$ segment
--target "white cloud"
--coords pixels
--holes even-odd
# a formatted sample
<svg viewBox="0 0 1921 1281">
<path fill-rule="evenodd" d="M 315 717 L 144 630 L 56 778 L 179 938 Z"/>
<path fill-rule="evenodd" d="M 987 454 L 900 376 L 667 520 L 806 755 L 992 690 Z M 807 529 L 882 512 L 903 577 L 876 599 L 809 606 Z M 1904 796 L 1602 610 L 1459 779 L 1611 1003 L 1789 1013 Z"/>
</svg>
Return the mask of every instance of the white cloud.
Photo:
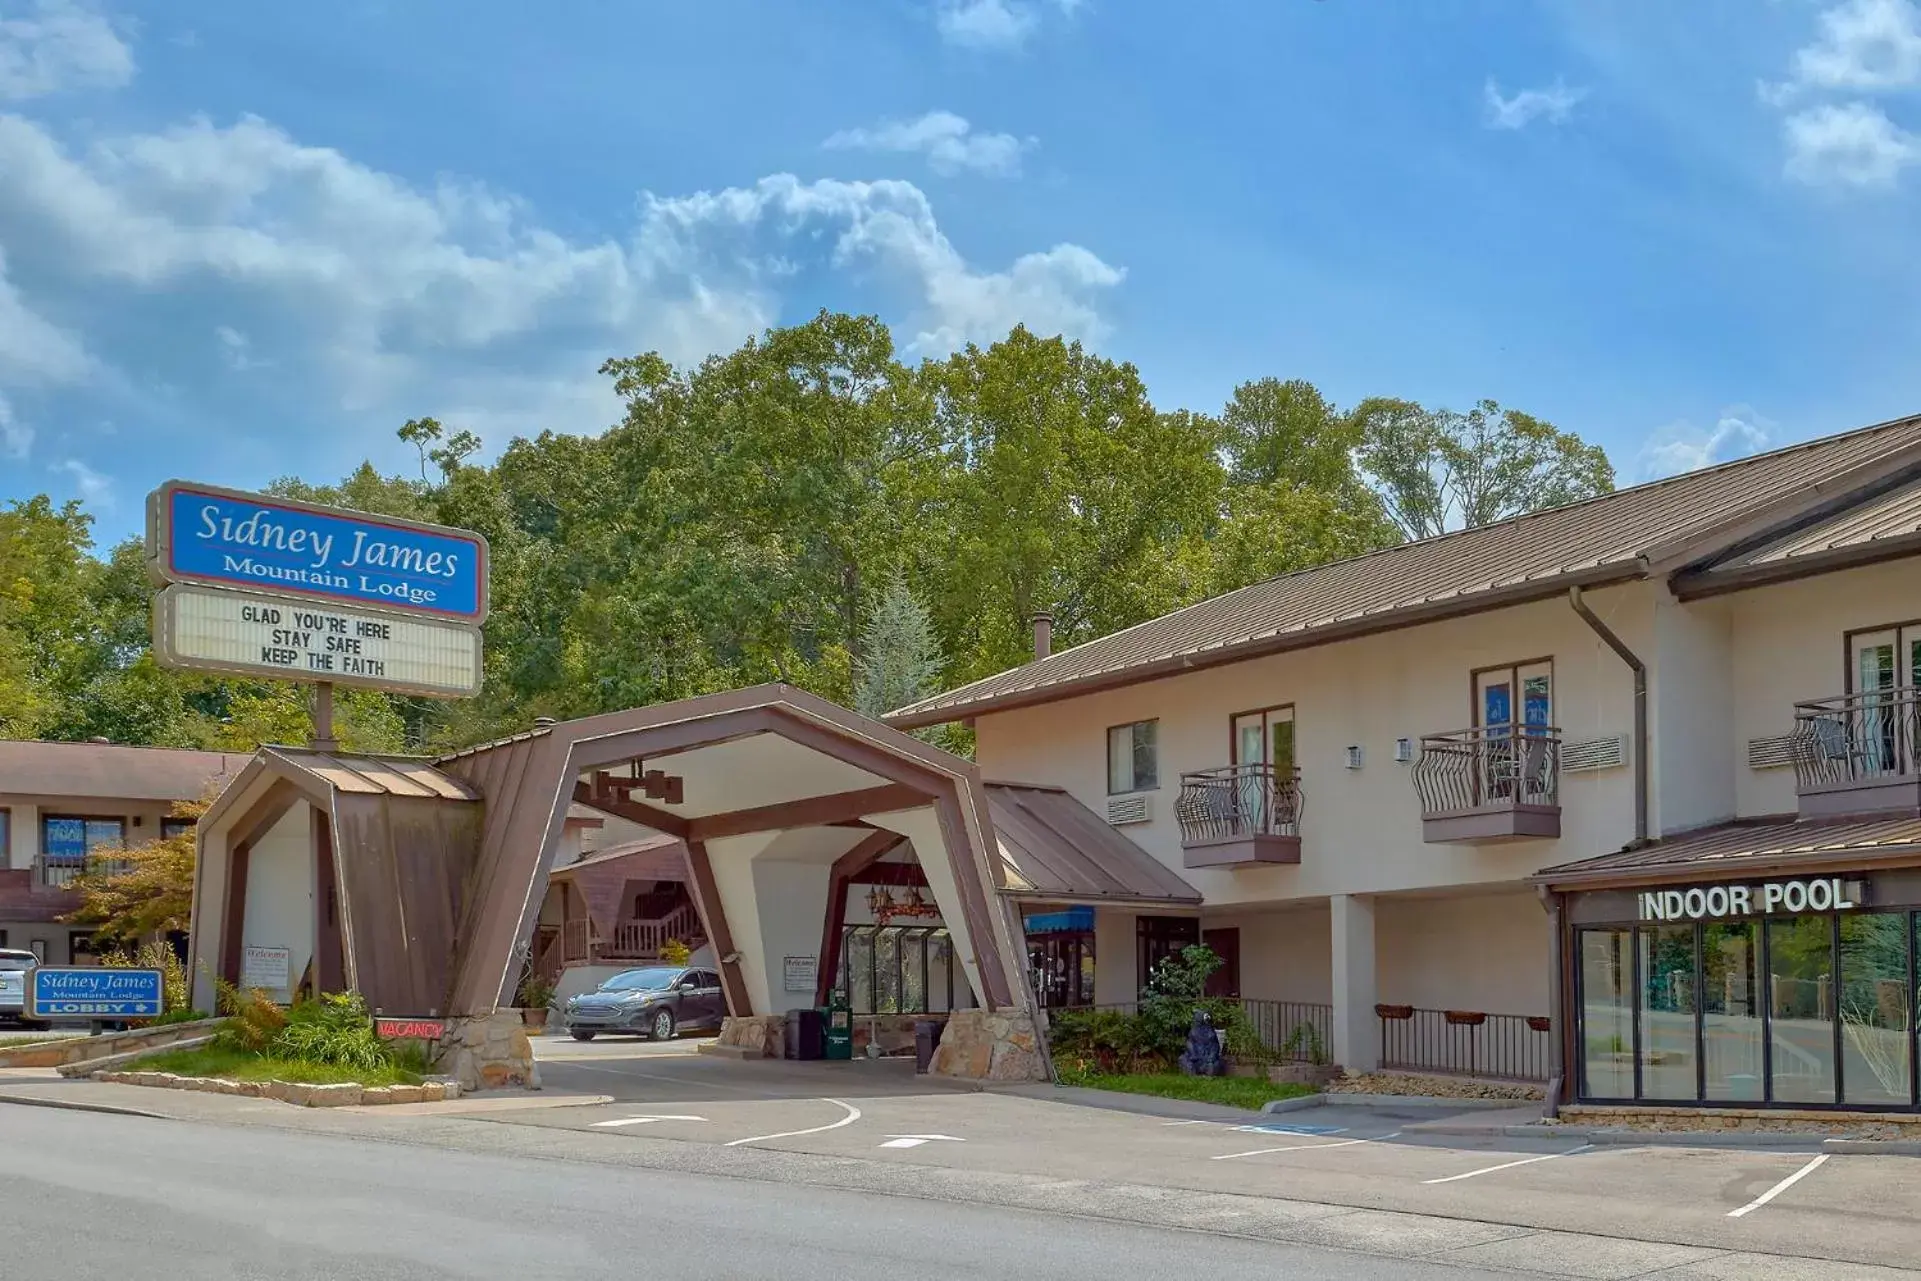
<svg viewBox="0 0 1921 1281">
<path fill-rule="evenodd" d="M 130 81 L 135 71 L 132 53 L 105 17 L 72 0 L 38 0 L 19 17 L 0 16 L 0 100 L 22 100 L 70 90 L 115 88 Z"/>
<path fill-rule="evenodd" d="M 936 110 L 913 120 L 887 121 L 875 127 L 844 130 L 829 137 L 823 145 L 829 148 L 924 154 L 931 169 L 945 176 L 968 170 L 999 176 L 1017 175 L 1023 150 L 1034 143 L 1005 133 L 975 132 L 968 120 L 952 112 Z"/>
<path fill-rule="evenodd" d="M 951 44 L 978 49 L 1018 49 L 1039 28 L 1042 10 L 1036 0 L 937 0 L 936 23 L 943 38 Z M 1065 17 L 1073 17 L 1083 6 L 1083 0 L 1051 0 L 1052 7 Z"/>
<path fill-rule="evenodd" d="M 1903 88 L 1921 82 L 1921 12 L 1911 0 L 1846 0 L 1821 14 L 1819 39 L 1795 52 L 1788 92 L 1804 88 L 1859 91 L 1880 91 Z"/>
<path fill-rule="evenodd" d="M 79 338 L 33 311 L 7 277 L 7 258 L 0 248 L 0 387 L 25 383 L 56 385 L 70 383 L 85 375 L 91 362 Z"/>
<path fill-rule="evenodd" d="M 832 252 L 835 266 L 872 266 L 916 302 L 922 328 L 912 344 L 922 351 L 947 350 L 966 342 L 998 338 L 1018 322 L 1047 335 L 1058 332 L 1092 341 L 1107 331 L 1096 306 L 1100 295 L 1121 283 L 1125 273 L 1079 245 L 1066 244 L 1018 258 L 1006 271 L 982 272 L 969 265 L 938 226 L 926 195 L 906 181 L 846 182 L 827 180 L 805 183 L 791 175 L 775 175 L 748 187 L 667 199 L 648 197 L 639 243 L 651 252 L 699 262 L 710 252 L 705 246 L 748 243 L 769 234 L 799 241 L 824 226 L 841 228 Z M 736 250 L 735 262 L 760 261 Z"/>
<path fill-rule="evenodd" d="M 15 459 L 25 459 L 30 455 L 35 435 L 34 430 L 29 426 L 16 420 L 10 402 L 0 393 L 0 454 Z"/>
<path fill-rule="evenodd" d="M 1768 448 L 1774 436 L 1777 425 L 1743 404 L 1723 409 L 1712 427 L 1703 428 L 1684 419 L 1663 427 L 1652 433 L 1639 452 L 1637 469 L 1641 480 L 1653 480 L 1736 459 Z"/>
<path fill-rule="evenodd" d="M 85 506 L 97 509 L 112 502 L 113 486 L 109 478 L 79 460 L 69 458 L 53 464 L 51 470 L 57 473 L 63 473 L 70 477 L 79 496 Z"/>
<path fill-rule="evenodd" d="M 1883 188 L 1891 186 L 1905 168 L 1921 160 L 1921 140 L 1892 122 L 1882 111 L 1863 102 L 1838 105 L 1821 105 L 1797 112 L 1785 118 L 1783 129 L 1787 146 L 1786 171 L 1789 176 L 1809 184 Z"/>
<path fill-rule="evenodd" d="M 1566 120 L 1574 107 L 1588 95 L 1585 88 L 1570 88 L 1558 79 L 1546 88 L 1520 90 L 1510 97 L 1503 95 L 1496 80 L 1489 78 L 1484 86 L 1485 118 L 1489 128 L 1515 130 L 1522 129 L 1537 119 L 1544 119 L 1551 123 L 1560 123 Z"/>
<path fill-rule="evenodd" d="M 606 381 L 594 373 L 606 356 L 650 349 L 690 364 L 782 319 L 782 298 L 796 274 L 822 264 L 875 283 L 916 348 L 936 354 L 968 340 L 997 338 L 1015 323 L 1090 339 L 1105 331 L 1098 306 L 1124 274 L 1073 243 L 1026 255 L 997 270 L 970 264 L 940 228 L 925 193 L 908 181 L 810 183 L 782 174 L 745 187 L 679 197 L 643 195 L 638 221 L 623 238 L 571 239 L 550 230 L 524 202 L 469 184 L 415 185 L 249 117 L 223 127 L 201 119 L 157 133 L 109 136 L 73 149 L 38 122 L 0 114 L 0 242 L 60 286 L 112 288 L 124 323 L 161 311 L 172 328 L 187 297 L 222 357 L 237 368 L 258 364 L 264 347 L 289 374 L 269 388 L 372 432 L 424 407 L 500 443 L 511 432 L 600 429 L 619 412 Z M 71 382 L 93 360 L 74 336 L 33 316 L 0 281 L 0 350 Z"/>
</svg>

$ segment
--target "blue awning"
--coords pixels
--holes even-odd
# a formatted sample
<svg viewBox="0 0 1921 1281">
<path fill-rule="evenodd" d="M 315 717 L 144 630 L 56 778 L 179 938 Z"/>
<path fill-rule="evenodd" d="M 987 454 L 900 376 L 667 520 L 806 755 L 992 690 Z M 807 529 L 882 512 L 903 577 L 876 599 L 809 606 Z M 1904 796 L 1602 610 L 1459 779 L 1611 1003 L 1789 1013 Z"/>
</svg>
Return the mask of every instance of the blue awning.
<svg viewBox="0 0 1921 1281">
<path fill-rule="evenodd" d="M 1092 931 L 1095 915 L 1093 907 L 1079 906 L 1056 912 L 1029 915 L 1024 918 L 1025 931 L 1030 935 L 1043 933 Z"/>
</svg>

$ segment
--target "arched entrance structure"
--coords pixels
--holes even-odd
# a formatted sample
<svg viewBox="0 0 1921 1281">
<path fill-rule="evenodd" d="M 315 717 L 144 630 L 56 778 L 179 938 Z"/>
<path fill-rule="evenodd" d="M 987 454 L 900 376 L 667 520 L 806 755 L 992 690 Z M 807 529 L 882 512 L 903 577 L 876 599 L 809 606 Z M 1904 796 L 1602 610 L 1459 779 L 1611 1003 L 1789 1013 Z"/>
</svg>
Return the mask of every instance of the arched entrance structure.
<svg viewBox="0 0 1921 1281">
<path fill-rule="evenodd" d="M 340 942 L 308 944 L 325 965 L 391 1013 L 485 1020 L 511 1006 L 569 807 L 581 804 L 680 838 L 688 849 L 691 888 L 711 942 L 730 1014 L 722 1042 L 773 1051 L 786 1007 L 813 1004 L 831 979 L 840 925 L 829 901 L 845 902 L 847 883 L 877 861 L 910 852 L 950 936 L 973 1007 L 952 1013 L 935 1070 L 965 1076 L 1044 1076 L 1018 906 L 1003 893 L 1006 877 L 983 784 L 973 764 L 791 686 L 767 685 L 553 724 L 431 762 L 360 759 L 291 749 L 266 749 L 202 819 L 193 952 L 208 974 L 222 972 L 258 932 L 248 920 L 290 914 L 243 889 L 249 849 L 302 805 L 314 856 L 301 864 L 316 896 L 291 914 L 313 918 L 313 936 Z M 815 957 L 819 987 L 798 995 L 782 964 L 789 957 Z M 196 1002 L 212 1001 L 210 978 L 196 983 Z M 440 834 L 430 846 L 413 839 L 426 830 Z"/>
</svg>

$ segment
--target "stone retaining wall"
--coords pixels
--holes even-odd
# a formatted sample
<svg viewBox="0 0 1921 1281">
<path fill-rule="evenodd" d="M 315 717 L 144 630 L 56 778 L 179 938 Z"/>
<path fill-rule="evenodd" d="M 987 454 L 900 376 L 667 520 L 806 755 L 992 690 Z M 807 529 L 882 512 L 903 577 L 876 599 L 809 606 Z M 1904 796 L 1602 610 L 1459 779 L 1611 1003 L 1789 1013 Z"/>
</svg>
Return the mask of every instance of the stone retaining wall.
<svg viewBox="0 0 1921 1281">
<path fill-rule="evenodd" d="M 213 1018 L 188 1022 L 180 1022 L 113 1033 L 65 1037 L 58 1040 L 15 1049 L 0 1049 L 0 1068 L 54 1068 L 137 1052 L 144 1052 L 174 1046 L 182 1041 L 210 1035 L 223 1020 Z"/>
<path fill-rule="evenodd" d="M 520 1009 L 509 1008 L 482 1015 L 446 1017 L 444 1034 L 434 1049 L 433 1060 L 436 1067 L 468 1091 L 516 1086 L 528 1089 L 540 1089 L 540 1076 Z"/>
<path fill-rule="evenodd" d="M 960 1079 L 990 1081 L 1047 1081 L 1049 1077 L 1032 1013 L 971 1009 L 951 1012 L 930 1068 L 930 1074 Z"/>
<path fill-rule="evenodd" d="M 432 1102 L 458 1098 L 462 1090 L 458 1082 L 434 1080 L 418 1085 L 369 1087 L 354 1083 L 316 1085 L 278 1081 L 240 1081 L 221 1078 L 194 1077 L 147 1071 L 106 1071 L 93 1073 L 92 1079 L 102 1082 L 269 1099 L 300 1106 L 330 1107 Z"/>
<path fill-rule="evenodd" d="M 751 1056 L 779 1059 L 784 1057 L 785 1035 L 785 1015 L 733 1016 L 724 1017 L 718 1040 L 718 1045 L 736 1048 Z"/>
</svg>

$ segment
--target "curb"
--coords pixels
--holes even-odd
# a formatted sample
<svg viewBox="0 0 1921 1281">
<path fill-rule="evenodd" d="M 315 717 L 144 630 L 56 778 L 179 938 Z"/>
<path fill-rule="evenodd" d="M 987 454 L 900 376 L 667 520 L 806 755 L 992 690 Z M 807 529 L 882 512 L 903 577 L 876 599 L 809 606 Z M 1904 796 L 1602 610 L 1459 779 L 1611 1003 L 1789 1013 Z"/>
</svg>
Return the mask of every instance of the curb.
<svg viewBox="0 0 1921 1281">
<path fill-rule="evenodd" d="M 1260 1111 L 1265 1114 L 1280 1114 L 1309 1109 L 1321 1105 L 1326 1097 L 1317 1093 L 1299 1097 L 1280 1100 L 1273 1100 L 1263 1105 Z"/>
<path fill-rule="evenodd" d="M 139 1117 L 148 1119 L 171 1120 L 176 1119 L 162 1113 L 116 1105 L 84 1102 L 35 1096 L 23 1096 L 0 1093 L 0 1104 L 7 1104 L 56 1110 L 84 1112 L 109 1115 Z"/>
<path fill-rule="evenodd" d="M 1823 1141 L 1821 1150 L 1825 1153 L 1902 1156 L 1921 1156 L 1921 1140 L 1878 1140 L 1830 1138 Z"/>
<path fill-rule="evenodd" d="M 1460 1112 L 1510 1110 L 1540 1105 L 1538 1100 L 1466 1098 L 1435 1096 L 1410 1096 L 1370 1094 L 1355 1092 L 1327 1092 L 1313 1097 L 1320 1103 L 1341 1106 L 1445 1110 Z"/>
</svg>

